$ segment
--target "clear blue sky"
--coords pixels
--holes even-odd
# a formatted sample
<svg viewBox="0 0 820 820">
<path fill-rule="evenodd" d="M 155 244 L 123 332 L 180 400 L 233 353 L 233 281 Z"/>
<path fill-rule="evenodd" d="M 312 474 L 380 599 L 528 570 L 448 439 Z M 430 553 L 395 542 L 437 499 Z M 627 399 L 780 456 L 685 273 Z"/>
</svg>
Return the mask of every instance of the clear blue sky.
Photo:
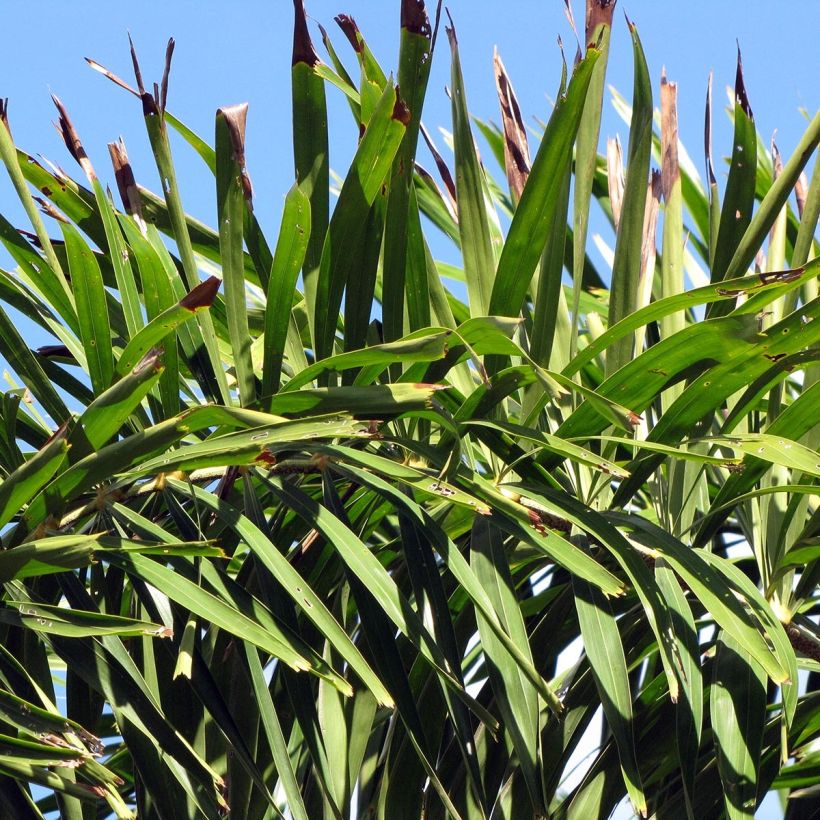
<svg viewBox="0 0 820 820">
<path fill-rule="evenodd" d="M 126 34 L 129 29 L 137 45 L 146 82 L 160 79 L 166 38 L 175 36 L 177 44 L 169 92 L 169 109 L 203 136 L 212 139 L 214 111 L 220 105 L 249 101 L 248 166 L 255 188 L 255 205 L 267 235 L 275 237 L 283 196 L 292 183 L 290 136 L 290 56 L 292 9 L 290 0 L 219 2 L 211 0 L 39 3 L 4 0 L 4 47 L 0 52 L 0 96 L 9 96 L 13 135 L 21 147 L 60 163 L 72 174 L 80 174 L 50 123 L 55 119 L 49 91 L 63 98 L 100 176 L 112 181 L 106 143 L 124 135 L 138 181 L 157 190 L 157 177 L 148 149 L 138 102 L 86 66 L 83 56 L 91 56 L 125 78 L 132 79 Z M 810 0 L 689 0 L 677 3 L 654 0 L 618 0 L 608 81 L 629 97 L 632 83 L 632 55 L 623 12 L 636 22 L 645 49 L 657 99 L 661 66 L 678 86 L 682 138 L 700 171 L 703 165 L 702 137 L 704 97 L 709 70 L 715 70 L 715 156 L 731 153 L 731 135 L 724 111 L 726 85 L 734 82 L 737 39 L 743 51 L 746 82 L 758 128 L 767 143 L 775 128 L 783 156 L 791 153 L 806 123 L 798 108 L 814 111 L 820 101 L 816 86 L 820 59 L 810 39 L 820 30 L 820 2 Z M 482 118 L 500 119 L 492 75 L 492 47 L 497 46 L 511 76 L 526 122 L 547 119 L 561 70 L 556 38 L 562 36 L 570 60 L 575 40 L 565 17 L 563 0 L 448 0 L 458 33 L 471 111 Z M 353 69 L 356 63 L 332 17 L 338 12 L 352 13 L 386 71 L 396 67 L 399 0 L 306 0 L 308 15 L 328 28 L 339 52 Z M 186 209 L 212 224 L 215 210 L 212 179 L 187 147 L 179 145 L 175 154 Z M 450 126 L 449 104 L 444 89 L 449 77 L 449 52 L 445 36 L 440 37 L 423 118 L 431 131 Z M 332 168 L 342 174 L 348 165 L 356 136 L 340 91 L 329 89 Z M 14 194 L 4 175 L 0 182 L 0 211 L 19 220 Z M 607 101 L 602 137 L 627 132 Z M 583 27 L 583 1 L 573 0 L 576 19 Z M 432 166 L 422 147 L 420 161 Z"/>
</svg>

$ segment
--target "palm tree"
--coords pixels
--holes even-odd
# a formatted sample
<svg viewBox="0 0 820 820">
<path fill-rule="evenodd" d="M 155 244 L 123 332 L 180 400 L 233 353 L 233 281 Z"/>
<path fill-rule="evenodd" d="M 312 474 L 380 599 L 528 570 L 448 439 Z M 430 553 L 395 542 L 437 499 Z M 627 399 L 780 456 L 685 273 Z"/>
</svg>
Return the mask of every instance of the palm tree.
<svg viewBox="0 0 820 820">
<path fill-rule="evenodd" d="M 427 76 L 439 28 L 420 0 L 402 0 L 397 85 L 383 71 L 352 18 L 337 17 L 361 70 L 354 82 L 323 31 L 327 62 L 317 56 L 300 0 L 295 0 L 293 67 L 294 186 L 287 194 L 279 235 L 270 243 L 255 218 L 244 156 L 245 106 L 217 110 L 213 147 L 165 108 L 173 41 L 160 84 L 147 91 L 134 49 L 135 87 L 92 61 L 93 66 L 140 100 L 163 189 L 159 196 L 136 182 L 123 142 L 109 146 L 122 206 L 115 205 L 59 99 L 59 125 L 81 178 L 41 164 L 14 144 L 4 104 L 0 156 L 31 225 L 22 231 L 0 216 L 0 237 L 16 268 L 0 272 L 0 351 L 10 369 L 0 415 L 0 582 L 0 807 L 9 818 L 147 817 L 442 818 L 606 817 L 627 797 L 639 815 L 749 818 L 769 790 L 781 791 L 789 818 L 808 817 L 817 805 L 820 635 L 818 631 L 818 260 L 813 258 L 820 194 L 817 161 L 810 185 L 803 175 L 820 139 L 819 113 L 787 162 L 769 154 L 757 136 L 739 62 L 728 180 L 720 192 L 709 155 L 705 183 L 678 155 L 675 85 L 662 79 L 659 126 L 653 126 L 653 92 L 637 29 L 630 23 L 635 66 L 632 102 L 614 100 L 632 123 L 624 168 L 618 144 L 597 153 L 614 2 L 588 0 L 583 56 L 561 78 L 557 102 L 532 158 L 510 78 L 495 59 L 503 127 L 470 118 L 453 20 L 445 26 L 452 62 L 452 163 L 433 150 L 439 181 L 416 161 Z M 216 180 L 217 229 L 188 217 L 178 190 L 168 130 L 185 139 Z M 343 91 L 361 139 L 331 209 L 325 89 Z M 598 270 L 586 254 L 592 201 L 597 201 L 617 232 L 611 272 Z M 426 238 L 433 230 L 460 250 L 461 267 L 438 263 Z M 500 164 L 505 181 L 496 181 L 475 152 L 475 126 Z M 48 343 L 32 348 L 17 326 L 22 313 Z"/>
</svg>

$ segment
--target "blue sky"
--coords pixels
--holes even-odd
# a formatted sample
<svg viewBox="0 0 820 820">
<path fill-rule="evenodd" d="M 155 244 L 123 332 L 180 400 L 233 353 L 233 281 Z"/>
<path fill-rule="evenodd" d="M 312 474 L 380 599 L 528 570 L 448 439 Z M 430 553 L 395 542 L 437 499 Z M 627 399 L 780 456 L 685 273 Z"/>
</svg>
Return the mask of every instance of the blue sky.
<svg viewBox="0 0 820 820">
<path fill-rule="evenodd" d="M 177 44 L 169 92 L 169 109 L 208 140 L 212 139 L 214 114 L 218 106 L 248 100 L 248 166 L 255 188 L 255 206 L 267 235 L 275 238 L 283 197 L 293 180 L 290 140 L 290 55 L 292 8 L 290 0 L 223 2 L 185 0 L 128 2 L 28 3 L 4 0 L 4 21 L 7 34 L 0 56 L 0 96 L 9 96 L 11 125 L 18 145 L 62 164 L 71 174 L 80 174 L 51 124 L 55 116 L 48 92 L 57 93 L 66 105 L 100 176 L 112 180 L 106 144 L 123 135 L 139 182 L 157 190 L 157 177 L 148 148 L 138 102 L 86 66 L 83 57 L 91 56 L 130 81 L 132 77 L 125 32 L 132 32 L 148 82 L 160 79 L 166 39 L 174 35 Z M 798 109 L 816 110 L 819 59 L 807 37 L 820 29 L 820 3 L 810 0 L 690 0 L 676 3 L 647 0 L 618 1 L 608 81 L 629 97 L 632 83 L 632 57 L 624 13 L 636 23 L 644 45 L 657 99 L 661 67 L 678 86 L 682 138 L 700 171 L 703 166 L 703 108 L 708 73 L 714 70 L 715 124 L 714 147 L 716 157 L 731 153 L 731 133 L 725 113 L 725 86 L 734 82 L 737 39 L 743 51 L 747 87 L 759 130 L 767 143 L 776 128 L 782 155 L 789 156 L 806 124 Z M 479 117 L 499 120 L 492 70 L 493 46 L 499 47 L 528 124 L 548 117 L 560 73 L 559 34 L 571 60 L 575 39 L 565 17 L 563 0 L 448 0 L 459 38 L 470 108 Z M 353 15 L 386 71 L 397 65 L 399 3 L 386 0 L 306 0 L 308 15 L 328 28 L 339 52 L 353 69 L 355 62 L 332 17 L 341 11 Z M 212 224 L 215 209 L 212 178 L 186 145 L 179 144 L 175 153 L 185 208 Z M 442 35 L 434 60 L 424 120 L 431 131 L 450 126 L 449 104 L 444 90 L 449 78 L 449 49 Z M 357 136 L 340 91 L 329 89 L 332 169 L 344 173 Z M 0 210 L 11 218 L 21 220 L 10 183 L 0 180 Z M 627 130 L 606 100 L 602 138 L 619 133 L 625 142 Z M 576 19 L 583 26 L 583 1 L 573 0 Z M 422 147 L 420 161 L 432 166 Z"/>
</svg>

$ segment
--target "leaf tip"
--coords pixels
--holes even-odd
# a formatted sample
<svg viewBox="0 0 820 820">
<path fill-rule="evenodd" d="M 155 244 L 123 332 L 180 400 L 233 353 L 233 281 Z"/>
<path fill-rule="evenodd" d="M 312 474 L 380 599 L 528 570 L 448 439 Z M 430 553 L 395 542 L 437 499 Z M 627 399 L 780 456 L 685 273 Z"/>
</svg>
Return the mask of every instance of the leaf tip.
<svg viewBox="0 0 820 820">
<path fill-rule="evenodd" d="M 59 115 L 57 127 L 71 156 L 78 162 L 91 183 L 96 179 L 96 175 L 75 128 L 62 101 L 53 93 L 51 96 Z"/>
<path fill-rule="evenodd" d="M 600 26 L 606 26 L 611 28 L 616 4 L 616 0 L 587 0 L 586 6 L 585 33 L 587 44 L 591 44 L 594 31 Z M 565 0 L 565 4 L 569 6 L 568 0 Z M 574 29 L 574 21 L 570 21 L 572 22 Z"/>
<path fill-rule="evenodd" d="M 194 288 L 179 302 L 180 306 L 194 312 L 211 306 L 215 298 L 222 281 L 219 277 L 211 276 Z"/>
<path fill-rule="evenodd" d="M 396 120 L 403 124 L 405 127 L 408 126 L 411 120 L 411 113 L 409 108 L 403 99 L 401 98 L 398 84 L 395 88 L 395 101 L 392 114 L 392 119 Z"/>
<path fill-rule="evenodd" d="M 160 372 L 164 369 L 161 362 L 161 358 L 163 354 L 162 348 L 154 347 L 148 350 L 134 367 L 132 371 L 132 375 L 138 375 L 151 368 L 154 372 Z"/>
<path fill-rule="evenodd" d="M 445 12 L 449 21 L 449 26 L 445 25 L 445 30 L 452 50 L 457 49 L 458 43 L 453 19 L 449 10 L 449 8 L 445 7 Z"/>
<path fill-rule="evenodd" d="M 339 14 L 334 19 L 350 43 L 353 49 L 359 54 L 363 53 L 364 49 L 364 41 L 358 26 L 352 16 L 345 14 Z"/>
<path fill-rule="evenodd" d="M 402 0 L 400 16 L 400 24 L 402 28 L 411 33 L 430 38 L 432 33 L 429 18 L 426 11 L 424 0 Z"/>
<path fill-rule="evenodd" d="M 319 58 L 315 50 L 309 33 L 303 0 L 294 0 L 294 29 L 292 59 L 292 66 L 302 63 L 312 67 L 319 63 Z M 324 32 L 320 25 L 320 31 Z"/>
<path fill-rule="evenodd" d="M 736 105 L 739 105 L 746 115 L 750 120 L 754 119 L 750 105 L 743 75 L 742 58 L 740 46 L 738 41 L 737 48 L 737 64 L 735 88 L 735 93 Z"/>
</svg>

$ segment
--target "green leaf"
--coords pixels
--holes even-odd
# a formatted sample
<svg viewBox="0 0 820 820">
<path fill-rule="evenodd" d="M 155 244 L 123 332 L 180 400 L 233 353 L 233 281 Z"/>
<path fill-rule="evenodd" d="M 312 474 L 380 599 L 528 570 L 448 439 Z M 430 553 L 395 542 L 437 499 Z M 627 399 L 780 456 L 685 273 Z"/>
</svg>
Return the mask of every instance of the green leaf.
<svg viewBox="0 0 820 820">
<path fill-rule="evenodd" d="M 744 295 L 768 292 L 773 300 L 782 296 L 816 278 L 820 269 L 820 260 L 814 260 L 806 266 L 795 270 L 760 274 L 724 281 L 716 285 L 709 285 L 655 301 L 624 318 L 595 339 L 576 356 L 564 371 L 565 375 L 573 375 L 606 349 L 616 340 L 627 336 L 636 330 L 653 322 L 697 306 L 719 300 L 735 298 Z"/>
<path fill-rule="evenodd" d="M 638 305 L 638 280 L 641 268 L 641 256 L 647 188 L 652 141 L 652 118 L 653 110 L 651 84 L 643 50 L 635 24 L 629 23 L 633 46 L 634 72 L 633 101 L 629 140 L 626 177 L 621 216 L 617 236 L 609 296 L 609 326 L 611 327 L 635 311 Z M 633 358 L 633 340 L 627 336 L 609 344 L 606 354 L 606 375 L 612 375 Z"/>
<path fill-rule="evenodd" d="M 820 142 L 820 111 L 814 116 L 792 155 L 767 193 L 739 242 L 727 267 L 726 278 L 737 276 L 747 269 L 752 262 L 756 253 L 781 209 L 786 202 L 800 175 Z M 804 260 L 795 259 L 792 264 L 802 264 Z"/>
<path fill-rule="evenodd" d="M 820 477 L 820 458 L 816 452 L 809 448 L 783 436 L 760 433 L 736 434 L 729 436 L 708 437 L 700 440 L 705 443 L 720 446 L 728 447 L 769 463 L 778 465 L 816 477 Z"/>
<path fill-rule="evenodd" d="M 217 277 L 211 277 L 198 285 L 174 306 L 168 308 L 152 320 L 130 340 L 117 362 L 117 375 L 123 376 L 130 372 L 145 355 L 148 350 L 160 343 L 177 327 L 211 305 L 221 282 Z"/>
<path fill-rule="evenodd" d="M 113 204 L 98 179 L 94 176 L 92 183 L 98 210 L 102 218 L 108 249 L 108 257 L 113 265 L 119 297 L 122 306 L 129 339 L 134 337 L 144 324 L 137 286 L 128 253 Z"/>
<path fill-rule="evenodd" d="M 622 534 L 599 513 L 566 493 L 546 487 L 539 487 L 536 492 L 530 485 L 521 484 L 522 495 L 529 498 L 528 505 L 539 517 L 544 514 L 564 517 L 600 542 L 614 557 L 630 579 L 634 592 L 639 598 L 650 626 L 656 637 L 670 695 L 673 700 L 677 699 L 679 682 L 676 670 L 678 665 L 673 638 L 670 614 L 654 579 L 643 561 Z M 599 588 L 606 593 L 606 589 L 598 584 Z"/>
<path fill-rule="evenodd" d="M 275 464 L 276 447 L 280 445 L 285 449 L 292 449 L 294 443 L 303 440 L 312 441 L 323 437 L 355 436 L 364 434 L 368 426 L 345 415 L 330 415 L 296 420 L 283 419 L 273 423 L 248 430 L 213 437 L 203 442 L 186 446 L 141 463 L 131 470 L 132 475 L 179 470 L 188 471 L 210 467 L 221 467 L 230 465 Z"/>
<path fill-rule="evenodd" d="M 590 44 L 595 43 L 600 55 L 593 70 L 577 134 L 574 177 L 572 259 L 571 267 L 573 283 L 572 309 L 573 325 L 569 342 L 569 356 L 574 356 L 577 346 L 579 311 L 586 258 L 586 245 L 600 129 L 605 79 L 609 55 L 614 4 L 591 4 L 585 32 L 585 43 Z"/>
<path fill-rule="evenodd" d="M 347 565 L 378 599 L 383 610 L 399 630 L 414 642 L 428 661 L 437 668 L 456 690 L 461 689 L 461 685 L 444 671 L 447 665 L 439 648 L 392 578 L 387 573 L 375 557 L 347 527 L 308 496 L 274 477 L 270 482 L 271 489 L 303 518 L 312 522 L 316 529 L 332 542 Z"/>
<path fill-rule="evenodd" d="M 577 134 L 592 73 L 600 54 L 596 49 L 589 49 L 585 57 L 576 68 L 565 96 L 559 99 L 545 131 L 528 179 L 517 207 L 498 263 L 488 313 L 495 315 L 518 316 L 538 261 L 555 223 L 565 221 L 567 200 L 565 185 L 570 172 L 573 145 Z M 470 276 L 465 257 L 465 275 Z"/>
<path fill-rule="evenodd" d="M 13 142 L 8 121 L 8 105 L 4 100 L 1 113 L 2 127 L 0 127 L 0 156 L 5 166 L 20 201 L 35 231 L 39 243 L 43 250 L 46 264 L 38 266 L 42 281 L 41 286 L 59 308 L 61 314 L 68 323 L 76 316 L 73 303 L 73 295 L 64 272 L 57 257 L 45 226 L 24 177 L 21 166 L 25 164 L 25 159 L 21 163 Z"/>
<path fill-rule="evenodd" d="M 74 294 L 77 302 L 80 336 L 86 356 L 92 387 L 95 393 L 100 393 L 111 385 L 114 373 L 114 360 L 106 294 L 100 269 L 94 255 L 77 230 L 70 224 L 60 223 L 65 241 Z"/>
<path fill-rule="evenodd" d="M 267 737 L 276 769 L 290 809 L 295 820 L 308 820 L 307 812 L 292 765 L 276 708 L 265 680 L 263 670 L 257 651 L 246 643 L 245 649 L 254 695 L 260 709 L 261 721 Z"/>
<path fill-rule="evenodd" d="M 600 588 L 607 595 L 619 595 L 623 593 L 622 582 L 586 553 L 548 527 L 533 510 L 515 501 L 506 494 L 499 492 L 494 486 L 475 474 L 472 478 L 472 492 L 495 513 L 500 513 L 498 525 L 507 532 L 536 547 L 548 555 L 552 560 L 572 573 L 586 579 Z"/>
<path fill-rule="evenodd" d="M 39 605 L 6 599 L 5 604 L 10 609 L 0 609 L 0 622 L 45 633 L 79 638 L 110 634 L 128 636 L 172 637 L 173 632 L 162 625 L 130 618 L 92 612 L 86 612 L 57 606 Z"/>
<path fill-rule="evenodd" d="M 323 248 L 317 283 L 314 317 L 316 359 L 323 359 L 332 354 L 337 321 L 345 289 L 362 262 L 363 254 L 363 243 L 368 224 L 368 214 L 389 171 L 409 121 L 409 112 L 393 86 L 388 83 L 360 141 L 341 191 L 329 225 Z"/>
<path fill-rule="evenodd" d="M 605 597 L 593 586 L 578 578 L 573 578 L 575 604 L 584 641 L 584 650 L 589 660 L 608 725 L 617 745 L 622 773 L 627 790 L 636 812 L 642 816 L 647 814 L 646 800 L 637 763 L 633 730 L 632 698 L 624 652 L 615 618 Z"/>
<path fill-rule="evenodd" d="M 100 796 L 96 788 L 88 784 L 78 783 L 73 780 L 47 768 L 26 762 L 17 762 L 7 757 L 0 760 L 0 773 L 12 778 L 21 778 L 25 780 L 56 791 L 63 794 L 72 796 L 90 802 L 99 802 Z"/>
<path fill-rule="evenodd" d="M 611 513 L 609 517 L 633 529 L 633 538 L 639 539 L 658 552 L 707 609 L 717 624 L 753 657 L 774 681 L 781 683 L 790 679 L 787 661 L 773 654 L 760 632 L 761 622 L 753 619 L 718 571 L 726 568 L 725 562 L 715 562 L 711 560 L 710 554 L 702 550 L 694 550 L 684 545 L 658 527 L 646 521 L 638 521 L 634 517 Z"/>
<path fill-rule="evenodd" d="M 357 367 L 378 367 L 379 372 L 394 362 L 400 357 L 407 362 L 418 361 L 427 362 L 442 358 L 447 350 L 447 341 L 451 331 L 439 328 L 428 328 L 396 342 L 372 346 L 361 350 L 342 353 L 319 361 L 302 371 L 288 382 L 282 390 L 292 392 L 315 380 L 327 372 L 338 372 Z"/>
<path fill-rule="evenodd" d="M 327 113 L 324 82 L 319 71 L 321 63 L 314 49 L 308 30 L 303 1 L 299 0 L 293 4 L 295 14 L 292 62 L 292 109 L 294 157 L 297 183 L 310 201 L 311 227 L 303 268 L 304 291 L 313 344 L 317 346 L 316 305 L 319 270 L 329 222 L 329 177 Z"/>
<path fill-rule="evenodd" d="M 781 769 L 777 777 L 771 785 L 771 789 L 793 789 L 816 786 L 820 777 L 820 752 L 809 752 L 797 762 Z"/>
<path fill-rule="evenodd" d="M 361 385 L 330 388 L 304 388 L 294 391 L 282 392 L 271 398 L 268 409 L 272 414 L 292 416 L 319 415 L 343 412 L 349 413 L 355 418 L 371 419 L 395 417 L 403 413 L 432 408 L 435 395 L 442 388 L 436 385 L 404 383 L 393 384 Z"/>
<path fill-rule="evenodd" d="M 526 656 L 507 633 L 494 609 L 492 601 L 467 561 L 445 534 L 420 507 L 378 475 L 347 464 L 336 464 L 334 468 L 343 474 L 350 475 L 363 484 L 372 487 L 383 496 L 387 497 L 409 515 L 413 521 L 430 539 L 450 571 L 462 586 L 508 653 L 513 657 L 528 679 L 556 713 L 561 713 L 561 702 L 528 660 Z"/>
<path fill-rule="evenodd" d="M 477 620 L 485 661 L 504 726 L 516 751 L 534 814 L 544 813 L 538 752 L 539 703 L 537 690 L 526 677 L 485 620 L 479 616 Z M 474 522 L 471 537 L 470 561 L 477 579 L 487 592 L 502 626 L 531 665 L 533 660 L 524 620 L 517 600 L 510 570 L 505 553 L 502 533 L 483 518 L 477 517 Z"/>
<path fill-rule="evenodd" d="M 460 422 L 466 425 L 478 425 L 500 430 L 507 433 L 516 441 L 524 440 L 537 444 L 539 448 L 554 453 L 572 461 L 586 465 L 603 473 L 622 478 L 628 477 L 628 472 L 615 463 L 603 458 L 588 450 L 556 436 L 545 433 L 541 433 L 522 426 L 499 421 L 494 422 L 477 419 L 473 419 Z M 641 443 L 630 440 L 608 437 L 614 441 L 622 441 L 626 444 L 638 445 Z"/>
<path fill-rule="evenodd" d="M 725 809 L 729 818 L 754 818 L 757 803 L 757 785 L 761 746 L 766 710 L 766 693 L 764 672 L 743 647 L 724 633 L 718 639 L 713 682 L 710 691 L 710 710 L 717 751 L 718 768 L 723 786 Z"/>
<path fill-rule="evenodd" d="M 731 563 L 724 561 L 716 561 L 714 555 L 706 551 L 699 551 L 707 562 L 725 576 L 729 583 L 737 589 L 764 630 L 773 651 L 773 655 L 786 674 L 772 680 L 780 683 L 785 722 L 788 727 L 794 719 L 797 703 L 797 664 L 794 650 L 783 625 L 774 613 L 771 605 L 761 594 L 752 581 Z M 742 648 L 747 651 L 752 648 L 746 643 L 741 643 Z M 767 665 L 763 665 L 764 670 L 768 671 Z"/>
<path fill-rule="evenodd" d="M 164 368 L 161 362 L 160 350 L 148 351 L 129 373 L 93 400 L 81 414 L 72 428 L 69 438 L 71 449 L 71 461 L 74 462 L 90 454 L 106 444 L 116 435 L 122 426 L 139 407 L 144 398 L 163 375 Z"/>
<path fill-rule="evenodd" d="M 4 735 L 0 735 L 0 765 L 7 762 L 45 766 L 79 766 L 91 756 L 81 750 Z"/>
<path fill-rule="evenodd" d="M 677 703 L 675 716 L 677 753 L 688 806 L 692 802 L 703 722 L 703 684 L 699 658 L 698 634 L 692 612 L 679 581 L 670 567 L 662 558 L 655 563 L 655 576 L 670 612 L 681 665 L 680 685 L 681 693 Z"/>
<path fill-rule="evenodd" d="M 4 527 L 51 479 L 65 460 L 69 447 L 66 438 L 66 429 L 62 428 L 46 443 L 43 448 L 29 458 L 19 467 L 0 482 L 0 528 Z"/>
<path fill-rule="evenodd" d="M 228 330 L 232 351 L 240 404 L 246 407 L 256 399 L 256 387 L 251 359 L 243 253 L 243 226 L 245 199 L 250 202 L 250 182 L 245 169 L 245 127 L 248 106 L 244 104 L 218 109 L 216 116 L 216 178 L 219 236 Z"/>
<path fill-rule="evenodd" d="M 294 186 L 286 196 L 279 236 L 270 273 L 265 310 L 264 333 L 264 353 L 262 375 L 262 396 L 267 397 L 278 392 L 285 345 L 293 300 L 293 296 L 300 270 L 303 266 L 310 240 L 311 224 L 310 201 L 301 188 Z"/>
<path fill-rule="evenodd" d="M 730 262 L 736 251 L 739 243 L 751 221 L 755 195 L 757 155 L 757 139 L 754 121 L 744 82 L 741 57 L 738 49 L 737 69 L 735 87 L 734 124 L 733 151 L 720 219 L 720 223 L 712 266 L 711 277 L 713 282 L 721 281 L 726 275 Z M 713 307 L 710 313 L 716 313 L 722 306 Z M 733 272 L 742 273 L 745 267 Z"/>
<path fill-rule="evenodd" d="M 43 408 L 51 417 L 54 422 L 61 424 L 68 420 L 70 414 L 63 400 L 45 371 L 42 359 L 30 350 L 25 340 L 9 315 L 0 306 L 0 352 Z"/>
<path fill-rule="evenodd" d="M 382 704 L 392 705 L 392 699 L 345 632 L 327 609 L 321 599 L 305 582 L 298 573 L 262 532 L 244 516 L 214 495 L 196 487 L 192 487 L 174 479 L 169 479 L 169 484 L 178 492 L 188 496 L 192 488 L 197 501 L 214 510 L 216 514 L 230 525 L 274 575 L 304 612 L 333 644 L 336 649 Z"/>
<path fill-rule="evenodd" d="M 136 552 L 146 554 L 189 556 L 223 556 L 222 550 L 202 542 L 178 542 L 173 539 L 161 545 L 150 541 L 137 541 L 99 534 L 87 535 L 58 535 L 35 539 L 0 553 L 0 580 L 7 581 L 63 572 L 70 569 L 85 567 L 106 558 L 107 554 L 113 552 Z"/>
<path fill-rule="evenodd" d="M 408 253 L 418 252 L 418 236 L 412 234 L 412 227 L 417 217 L 417 205 L 413 193 L 415 158 L 422 112 L 432 60 L 432 32 L 424 5 L 413 2 L 402 2 L 400 43 L 397 81 L 410 113 L 407 129 L 393 163 L 385 218 L 382 281 L 383 286 L 382 313 L 385 340 L 389 342 L 402 337 L 404 333 L 405 288 L 407 281 Z M 417 275 L 411 272 L 410 283 L 417 281 Z"/>
<path fill-rule="evenodd" d="M 170 598 L 206 620 L 234 635 L 250 642 L 271 654 L 297 671 L 308 671 L 328 677 L 343 692 L 350 693 L 349 684 L 327 667 L 317 665 L 302 654 L 301 647 L 295 645 L 294 636 L 289 635 L 269 616 L 262 622 L 255 617 L 262 609 L 257 605 L 255 612 L 246 614 L 223 598 L 202 588 L 181 574 L 177 573 L 157 562 L 136 554 L 110 554 L 107 559 L 113 564 L 155 586 Z"/>
<path fill-rule="evenodd" d="M 495 277 L 496 257 L 489 221 L 488 206 L 489 197 L 486 193 L 487 181 L 479 162 L 471 129 L 457 40 L 454 27 L 446 27 L 451 50 L 451 89 L 456 195 L 458 206 L 458 226 L 469 299 L 470 312 L 472 316 L 489 315 Z"/>
<path fill-rule="evenodd" d="M 186 285 L 189 291 L 194 291 L 200 283 L 200 278 L 189 231 L 188 222 L 182 202 L 165 121 L 164 99 L 156 99 L 141 87 L 141 77 L 138 77 L 139 89 L 147 132 L 162 185 L 164 201 L 170 224 L 170 232 L 177 246 Z M 230 404 L 230 393 L 218 348 L 214 324 L 208 312 L 200 314 L 198 320 L 209 366 L 206 394 L 214 400 L 221 399 L 224 404 Z M 173 45 L 171 40 L 166 56 L 166 87 Z M 132 59 L 138 71 L 136 55 L 132 45 Z M 144 201 L 144 194 L 141 190 L 140 195 Z"/>
</svg>

